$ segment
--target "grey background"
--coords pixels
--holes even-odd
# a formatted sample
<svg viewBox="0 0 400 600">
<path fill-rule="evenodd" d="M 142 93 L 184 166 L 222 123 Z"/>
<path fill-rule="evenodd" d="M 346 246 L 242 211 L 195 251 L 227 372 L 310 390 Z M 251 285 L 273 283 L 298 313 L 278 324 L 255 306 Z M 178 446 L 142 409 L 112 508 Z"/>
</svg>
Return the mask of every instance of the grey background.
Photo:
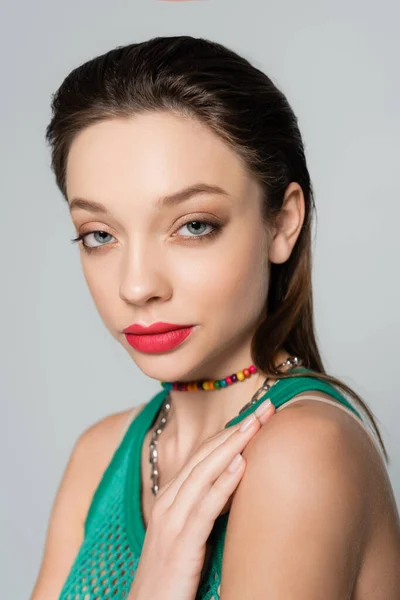
<svg viewBox="0 0 400 600">
<path fill-rule="evenodd" d="M 2 492 L 0 496 L 2 559 L 2 597 L 13 599 L 28 598 L 39 570 L 49 514 L 57 487 L 76 438 L 87 426 L 104 416 L 147 400 L 161 388 L 158 382 L 145 376 L 106 330 L 98 316 L 81 273 L 78 248 L 69 242 L 74 233 L 68 213 L 49 168 L 49 154 L 42 137 L 50 116 L 50 96 L 73 67 L 113 47 L 159 35 L 188 34 L 212 38 L 236 49 L 269 74 L 287 96 L 299 119 L 316 194 L 318 217 L 314 256 L 315 320 L 322 353 L 329 371 L 353 387 L 371 407 L 379 422 L 392 462 L 389 470 L 398 503 L 400 499 L 400 442 L 398 374 L 399 300 L 399 205 L 398 182 L 400 133 L 398 3 L 385 0 L 378 3 L 359 0 L 265 2 L 220 0 L 182 2 L 143 1 L 2 1 L 0 8 L 1 36 L 1 211 L 2 227 L 1 270 L 1 450 Z"/>
</svg>

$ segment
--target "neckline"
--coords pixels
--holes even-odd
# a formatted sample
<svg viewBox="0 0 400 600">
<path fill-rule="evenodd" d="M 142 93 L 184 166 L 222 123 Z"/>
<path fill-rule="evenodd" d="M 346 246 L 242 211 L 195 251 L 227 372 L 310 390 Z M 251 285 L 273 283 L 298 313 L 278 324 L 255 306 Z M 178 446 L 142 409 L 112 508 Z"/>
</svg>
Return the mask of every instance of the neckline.
<svg viewBox="0 0 400 600">
<path fill-rule="evenodd" d="M 142 512 L 142 469 L 141 460 L 145 436 L 153 426 L 163 403 L 168 393 L 168 389 L 163 389 L 154 396 L 145 406 L 133 422 L 131 426 L 137 427 L 137 434 L 133 437 L 133 441 L 129 452 L 127 477 L 125 481 L 124 498 L 124 507 L 127 532 L 127 536 L 133 550 L 140 556 L 146 532 Z M 291 382 L 291 379 L 277 379 L 279 380 L 253 404 L 241 414 L 237 415 L 225 424 L 225 429 L 239 422 L 252 412 L 268 397 L 273 401 L 274 396 L 282 390 L 282 382 Z M 221 515 L 217 518 L 216 523 L 226 519 L 230 512 Z M 306 371 L 310 370 L 303 367 L 296 367 L 290 372 Z"/>
</svg>

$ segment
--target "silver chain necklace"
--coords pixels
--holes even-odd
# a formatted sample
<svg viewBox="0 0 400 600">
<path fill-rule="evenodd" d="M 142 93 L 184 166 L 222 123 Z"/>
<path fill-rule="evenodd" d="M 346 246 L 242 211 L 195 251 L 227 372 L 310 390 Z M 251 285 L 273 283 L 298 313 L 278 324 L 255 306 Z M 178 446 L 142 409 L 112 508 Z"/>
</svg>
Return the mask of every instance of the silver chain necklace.
<svg viewBox="0 0 400 600">
<path fill-rule="evenodd" d="M 171 401 L 170 394 L 169 391 L 161 407 L 158 420 L 153 431 L 149 446 L 149 461 L 151 465 L 152 472 L 150 477 L 152 481 L 152 491 L 153 495 L 157 495 L 159 488 L 159 468 L 157 468 L 158 460 L 158 452 L 157 448 L 158 442 L 158 437 L 165 427 L 171 406 Z M 261 395 L 282 380 L 278 379 L 272 384 L 269 383 L 270 377 L 267 377 L 260 388 L 254 393 L 250 401 L 243 406 L 237 415 L 241 414 L 258 400 Z M 277 366 L 277 369 L 288 365 L 290 370 L 302 364 L 302 360 L 297 357 L 289 357 L 287 360 Z"/>
</svg>

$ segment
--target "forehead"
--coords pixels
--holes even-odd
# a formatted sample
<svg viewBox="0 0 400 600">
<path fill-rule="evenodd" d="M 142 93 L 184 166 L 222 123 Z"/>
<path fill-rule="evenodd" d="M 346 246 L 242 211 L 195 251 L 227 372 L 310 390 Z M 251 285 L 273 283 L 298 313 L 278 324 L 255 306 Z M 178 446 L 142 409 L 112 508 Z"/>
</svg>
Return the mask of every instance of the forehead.
<svg viewBox="0 0 400 600">
<path fill-rule="evenodd" d="M 232 194 L 245 192 L 250 183 L 245 167 L 241 159 L 228 144 L 197 119 L 175 115 L 169 112 L 149 112 L 125 119 L 110 119 L 89 126 L 79 133 L 73 141 L 68 156 L 66 176 L 67 196 L 96 196 L 99 200 L 118 195 L 149 197 L 162 196 L 198 181 L 205 181 L 211 184 L 218 184 Z"/>
</svg>

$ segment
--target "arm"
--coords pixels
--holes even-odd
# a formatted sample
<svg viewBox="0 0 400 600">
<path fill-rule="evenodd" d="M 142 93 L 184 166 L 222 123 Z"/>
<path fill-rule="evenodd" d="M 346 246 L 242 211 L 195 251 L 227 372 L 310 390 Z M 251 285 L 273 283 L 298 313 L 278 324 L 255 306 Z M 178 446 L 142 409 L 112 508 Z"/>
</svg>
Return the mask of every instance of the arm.
<svg viewBox="0 0 400 600">
<path fill-rule="evenodd" d="M 83 540 L 85 519 L 95 490 L 121 439 L 121 433 L 131 410 L 107 416 L 91 426 L 82 433 L 75 444 L 56 494 L 51 513 L 47 530 L 44 551 L 40 570 L 30 600 L 55 600 L 59 595 Z M 139 405 L 137 411 L 144 405 Z"/>
<path fill-rule="evenodd" d="M 366 442 L 361 428 L 347 415 L 330 406 L 304 401 L 277 413 L 274 419 L 265 425 L 243 453 L 247 460 L 247 470 L 232 502 L 225 543 L 221 588 L 221 600 L 259 600 L 266 598 L 273 600 L 284 598 L 288 600 L 332 600 L 350 598 L 360 564 L 365 540 L 368 533 L 367 518 L 369 493 Z"/>
</svg>

